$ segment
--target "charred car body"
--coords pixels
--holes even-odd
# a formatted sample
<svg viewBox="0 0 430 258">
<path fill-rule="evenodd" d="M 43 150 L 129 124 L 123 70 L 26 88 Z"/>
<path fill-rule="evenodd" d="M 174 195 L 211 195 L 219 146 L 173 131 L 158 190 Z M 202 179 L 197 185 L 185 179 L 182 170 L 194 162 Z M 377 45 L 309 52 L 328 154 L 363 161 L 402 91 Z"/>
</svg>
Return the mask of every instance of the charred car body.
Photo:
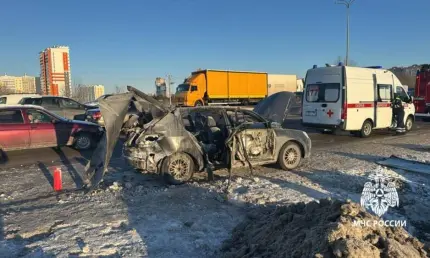
<svg viewBox="0 0 430 258">
<path fill-rule="evenodd" d="M 100 143 L 91 161 L 87 166 L 87 175 L 92 178 L 91 184 L 95 185 L 101 180 L 111 156 L 121 130 L 127 135 L 123 150 L 124 157 L 137 169 L 158 173 L 170 184 L 182 183 L 191 179 L 194 172 L 207 171 L 211 177 L 211 170 L 221 167 L 229 168 L 277 163 L 285 170 L 293 169 L 300 165 L 302 159 L 309 157 L 311 148 L 311 141 L 306 133 L 302 131 L 282 128 L 281 124 L 288 113 L 288 109 L 296 99 L 293 93 L 289 93 L 282 98 L 278 98 L 278 105 L 274 108 L 276 97 L 272 97 L 269 101 L 275 102 L 271 105 L 261 103 L 254 109 L 263 114 L 271 113 L 270 121 L 255 112 L 236 108 L 214 107 L 182 108 L 170 108 L 134 88 L 129 86 L 128 93 L 111 96 L 99 101 L 101 111 L 105 121 L 106 129 L 106 136 Z M 136 106 L 141 114 L 132 117 L 123 125 L 123 120 L 132 97 L 136 99 Z M 274 112 L 279 114 L 273 117 Z"/>
</svg>

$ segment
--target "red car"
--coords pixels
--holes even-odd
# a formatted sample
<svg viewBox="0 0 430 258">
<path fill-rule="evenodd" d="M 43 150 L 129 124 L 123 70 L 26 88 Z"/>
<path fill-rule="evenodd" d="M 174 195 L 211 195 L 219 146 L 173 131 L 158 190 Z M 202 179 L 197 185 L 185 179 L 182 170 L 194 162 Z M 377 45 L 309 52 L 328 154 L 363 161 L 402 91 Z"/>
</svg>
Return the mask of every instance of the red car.
<svg viewBox="0 0 430 258">
<path fill-rule="evenodd" d="M 6 105 L 0 106 L 0 150 L 6 151 L 26 149 L 67 146 L 72 146 L 77 149 L 84 150 L 92 148 L 97 143 L 104 131 L 99 125 L 83 121 L 71 120 L 56 115 L 39 106 L 27 105 L 18 105 L 14 106 Z"/>
</svg>

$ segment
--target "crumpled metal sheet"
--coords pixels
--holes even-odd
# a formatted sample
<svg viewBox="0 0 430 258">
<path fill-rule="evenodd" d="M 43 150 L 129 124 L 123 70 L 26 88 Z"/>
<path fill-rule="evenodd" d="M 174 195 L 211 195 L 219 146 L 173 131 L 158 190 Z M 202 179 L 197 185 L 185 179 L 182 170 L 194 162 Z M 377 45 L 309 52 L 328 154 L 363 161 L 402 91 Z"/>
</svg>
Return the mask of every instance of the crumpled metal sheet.
<svg viewBox="0 0 430 258">
<path fill-rule="evenodd" d="M 119 137 L 123 122 L 128 110 L 129 104 L 133 95 L 132 91 L 127 93 L 117 94 L 99 100 L 99 105 L 105 124 L 105 132 L 86 167 L 85 173 L 87 186 L 91 188 L 96 186 L 101 182 L 109 164 L 113 151 Z"/>
<path fill-rule="evenodd" d="M 127 86 L 129 92 L 107 96 L 99 100 L 99 107 L 105 123 L 105 132 L 86 167 L 85 175 L 87 187 L 92 188 L 96 187 L 101 181 L 106 171 L 113 153 L 113 151 L 117 142 L 131 101 L 134 102 L 138 111 L 143 112 L 151 113 L 154 118 L 165 115 L 168 110 L 164 105 L 156 100 L 133 87 Z"/>
<path fill-rule="evenodd" d="M 278 123 L 283 125 L 284 120 L 291 114 L 300 114 L 300 104 L 296 102 L 296 97 L 295 93 L 283 91 L 284 92 L 279 92 L 271 95 L 258 103 L 255 107 L 253 111 L 255 112 L 269 121 Z"/>
<path fill-rule="evenodd" d="M 392 156 L 386 159 L 378 161 L 376 161 L 377 164 L 388 167 L 402 169 L 402 170 L 425 174 L 430 175 L 430 164 L 412 160 L 405 159 L 392 155 Z"/>
</svg>

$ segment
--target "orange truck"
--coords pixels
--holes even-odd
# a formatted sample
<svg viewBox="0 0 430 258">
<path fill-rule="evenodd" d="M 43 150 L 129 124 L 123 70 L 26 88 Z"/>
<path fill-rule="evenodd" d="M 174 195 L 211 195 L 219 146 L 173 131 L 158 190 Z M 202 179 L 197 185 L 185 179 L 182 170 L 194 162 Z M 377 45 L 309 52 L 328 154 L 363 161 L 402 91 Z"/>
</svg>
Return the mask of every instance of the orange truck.
<svg viewBox="0 0 430 258">
<path fill-rule="evenodd" d="M 174 101 L 177 106 L 198 106 L 220 104 L 241 104 L 246 105 L 257 102 L 268 96 L 268 74 L 261 72 L 228 71 L 218 70 L 200 70 L 194 72 L 181 84 L 177 86 L 177 90 L 174 96 Z"/>
</svg>

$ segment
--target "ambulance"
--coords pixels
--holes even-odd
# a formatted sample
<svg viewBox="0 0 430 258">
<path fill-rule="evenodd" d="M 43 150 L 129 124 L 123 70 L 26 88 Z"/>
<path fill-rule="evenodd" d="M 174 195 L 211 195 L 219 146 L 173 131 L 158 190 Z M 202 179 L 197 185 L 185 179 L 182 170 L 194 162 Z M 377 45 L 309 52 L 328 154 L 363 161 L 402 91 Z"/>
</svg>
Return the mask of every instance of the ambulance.
<svg viewBox="0 0 430 258">
<path fill-rule="evenodd" d="M 365 67 L 349 67 L 340 63 L 336 66 L 326 65 L 324 68 L 315 66 L 307 71 L 305 82 L 305 86 L 302 103 L 302 124 L 306 127 L 311 127 L 320 129 L 327 132 L 336 132 L 337 130 L 348 131 L 355 135 L 365 138 L 370 136 L 375 129 L 392 129 L 396 127 L 393 117 L 393 111 L 391 105 L 394 98 L 394 94 L 398 94 L 404 102 L 405 112 L 404 121 L 407 132 L 411 130 L 415 119 L 415 108 L 413 102 L 413 98 L 408 95 L 399 79 L 390 71 L 379 66 Z"/>
</svg>

